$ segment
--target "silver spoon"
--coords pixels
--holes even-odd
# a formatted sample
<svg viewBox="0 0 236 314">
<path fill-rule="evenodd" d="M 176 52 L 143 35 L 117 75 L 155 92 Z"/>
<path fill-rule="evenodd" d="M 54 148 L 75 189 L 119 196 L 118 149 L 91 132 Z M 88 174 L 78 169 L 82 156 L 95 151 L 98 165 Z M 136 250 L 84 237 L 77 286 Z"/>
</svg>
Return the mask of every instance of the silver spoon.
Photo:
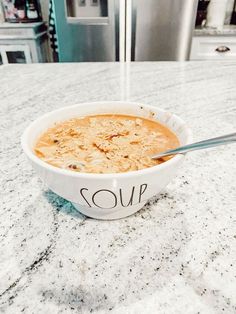
<svg viewBox="0 0 236 314">
<path fill-rule="evenodd" d="M 192 151 L 197 150 L 204 149 L 217 146 L 220 145 L 228 144 L 236 142 L 236 133 L 232 133 L 227 135 L 226 135 L 197 142 L 183 146 L 176 148 L 177 149 L 168 150 L 164 152 L 154 155 L 150 158 L 155 159 L 156 159 L 167 156 L 178 154 L 183 154 Z"/>
</svg>

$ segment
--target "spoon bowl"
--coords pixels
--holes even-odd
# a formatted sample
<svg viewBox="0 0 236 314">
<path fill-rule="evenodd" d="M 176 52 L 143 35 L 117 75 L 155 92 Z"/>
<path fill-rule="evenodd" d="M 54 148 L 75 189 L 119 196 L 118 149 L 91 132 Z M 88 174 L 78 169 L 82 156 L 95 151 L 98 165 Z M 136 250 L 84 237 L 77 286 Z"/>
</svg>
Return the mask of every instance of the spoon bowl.
<svg viewBox="0 0 236 314">
<path fill-rule="evenodd" d="M 182 146 L 175 149 L 165 151 L 165 152 L 157 154 L 153 156 L 152 155 L 152 159 L 157 159 L 168 156 L 173 155 L 180 154 L 184 154 L 188 152 L 198 150 L 205 149 L 221 145 L 236 143 L 236 133 L 232 133 L 230 134 L 225 135 L 218 137 L 209 139 Z"/>
</svg>

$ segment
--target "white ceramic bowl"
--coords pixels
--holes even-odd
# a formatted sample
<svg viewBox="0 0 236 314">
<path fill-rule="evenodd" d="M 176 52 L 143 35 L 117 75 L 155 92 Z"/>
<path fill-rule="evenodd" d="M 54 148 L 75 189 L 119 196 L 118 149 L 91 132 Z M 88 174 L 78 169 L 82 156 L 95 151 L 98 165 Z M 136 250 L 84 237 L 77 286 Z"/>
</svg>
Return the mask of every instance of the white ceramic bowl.
<svg viewBox="0 0 236 314">
<path fill-rule="evenodd" d="M 75 207 L 82 213 L 90 217 L 101 219 L 116 219 L 128 216 L 142 208 L 149 198 L 159 193 L 171 180 L 176 174 L 178 168 L 184 159 L 184 155 L 177 155 L 171 159 L 159 165 L 141 170 L 124 173 L 108 174 L 97 174 L 81 173 L 55 167 L 43 161 L 35 155 L 33 149 L 37 139 L 40 135 L 56 122 L 66 120 L 73 117 L 89 115 L 109 113 L 126 114 L 155 119 L 168 127 L 176 134 L 180 141 L 181 145 L 187 144 L 191 142 L 191 132 L 183 120 L 176 116 L 153 106 L 149 106 L 138 103 L 108 101 L 110 102 L 103 102 L 85 103 L 63 108 L 49 113 L 32 122 L 22 135 L 21 141 L 23 149 L 29 160 L 39 176 L 53 192 L 72 202 Z"/>
</svg>

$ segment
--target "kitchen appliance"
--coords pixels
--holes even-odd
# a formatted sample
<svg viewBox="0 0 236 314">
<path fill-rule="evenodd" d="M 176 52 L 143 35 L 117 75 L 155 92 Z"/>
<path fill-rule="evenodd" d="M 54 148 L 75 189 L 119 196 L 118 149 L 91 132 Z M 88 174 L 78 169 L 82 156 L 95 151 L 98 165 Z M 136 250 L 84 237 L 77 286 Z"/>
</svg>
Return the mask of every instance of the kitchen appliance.
<svg viewBox="0 0 236 314">
<path fill-rule="evenodd" d="M 59 61 L 68 62 L 75 61 L 117 61 L 119 58 L 119 40 L 118 36 L 119 30 L 119 0 L 70 0 L 60 1 L 54 0 L 54 7 L 56 26 L 56 30 L 58 39 Z"/>
<path fill-rule="evenodd" d="M 131 61 L 146 61 L 187 60 L 189 57 L 191 43 L 193 30 L 195 23 L 196 13 L 198 1 L 192 0 L 132 0 L 132 26 Z"/>
<path fill-rule="evenodd" d="M 84 0 L 68 0 L 60 1 L 54 0 L 54 6 L 59 52 L 59 61 L 65 62 L 70 61 L 145 61 L 172 60 L 187 60 L 189 56 L 192 34 L 195 22 L 198 0 Z"/>
</svg>

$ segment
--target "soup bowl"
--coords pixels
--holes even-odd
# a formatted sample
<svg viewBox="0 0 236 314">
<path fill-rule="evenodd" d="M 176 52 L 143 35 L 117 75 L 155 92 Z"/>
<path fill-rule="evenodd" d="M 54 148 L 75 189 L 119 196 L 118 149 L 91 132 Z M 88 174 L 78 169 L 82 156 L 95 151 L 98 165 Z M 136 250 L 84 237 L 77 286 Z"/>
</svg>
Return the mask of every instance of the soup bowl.
<svg viewBox="0 0 236 314">
<path fill-rule="evenodd" d="M 98 219 L 116 219 L 128 216 L 136 212 L 143 207 L 146 202 L 152 197 L 160 192 L 174 177 L 179 167 L 184 159 L 184 155 L 177 155 L 163 163 L 146 169 L 122 173 L 100 174 L 76 172 L 70 170 L 58 168 L 47 163 L 40 159 L 34 152 L 34 147 L 39 136 L 55 123 L 81 116 L 101 114 L 121 114 L 132 115 L 145 118 L 150 118 L 157 121 L 166 126 L 176 134 L 182 146 L 190 143 L 192 139 L 191 132 L 184 121 L 175 115 L 153 106 L 146 105 L 139 103 L 120 101 L 110 101 L 108 102 L 102 102 L 84 103 L 59 109 L 46 114 L 31 123 L 22 135 L 21 142 L 23 150 L 38 175 L 52 191 L 69 201 L 73 203 L 74 207 L 87 216 Z"/>
</svg>

